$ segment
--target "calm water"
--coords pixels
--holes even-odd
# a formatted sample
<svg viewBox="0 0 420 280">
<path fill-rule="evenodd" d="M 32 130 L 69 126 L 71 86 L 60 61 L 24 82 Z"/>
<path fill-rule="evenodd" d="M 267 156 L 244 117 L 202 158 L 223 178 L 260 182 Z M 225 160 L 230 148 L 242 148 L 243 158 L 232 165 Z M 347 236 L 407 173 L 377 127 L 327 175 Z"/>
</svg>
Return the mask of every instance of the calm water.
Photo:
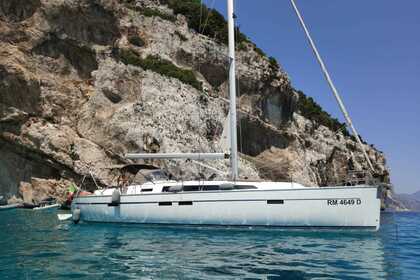
<svg viewBox="0 0 420 280">
<path fill-rule="evenodd" d="M 38 213 L 28 210 L 13 210 L 0 213 L 0 279 L 68 279 L 72 278 L 93 279 L 276 279 L 420 279 L 420 214 L 408 213 L 383 215 L 383 224 L 379 233 L 331 231 L 311 232 L 270 229 L 168 227 L 129 225 L 85 224 L 74 225 L 68 222 L 58 222 L 54 211 L 45 213 Z"/>
</svg>

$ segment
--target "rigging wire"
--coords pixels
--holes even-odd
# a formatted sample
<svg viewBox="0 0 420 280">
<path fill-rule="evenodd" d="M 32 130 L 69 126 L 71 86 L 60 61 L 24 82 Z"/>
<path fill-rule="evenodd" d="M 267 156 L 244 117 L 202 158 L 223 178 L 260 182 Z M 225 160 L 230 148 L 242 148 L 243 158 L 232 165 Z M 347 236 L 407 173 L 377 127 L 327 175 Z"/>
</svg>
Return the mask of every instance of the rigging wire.
<svg viewBox="0 0 420 280">
<path fill-rule="evenodd" d="M 201 34 L 201 30 L 203 13 L 203 0 L 200 0 L 200 15 L 199 26 L 198 31 L 199 29 L 199 34 Z M 199 135 L 198 139 L 199 143 L 199 152 L 200 154 L 203 150 L 202 141 L 201 142 L 200 128 L 199 131 Z M 199 56 L 198 59 L 198 64 L 197 69 L 198 67 L 198 72 L 201 73 L 201 56 Z M 203 166 L 199 165 L 198 169 L 199 179 L 200 182 L 201 178 L 200 174 L 202 174 L 202 167 Z M 199 104 L 198 114 L 199 122 L 201 122 L 201 107 Z M 199 37 L 199 42 L 200 40 L 200 35 Z"/>
<path fill-rule="evenodd" d="M 200 32 L 199 33 L 203 35 L 204 35 L 205 28 L 207 27 L 208 21 L 214 9 L 215 1 L 216 0 L 213 0 L 212 3 L 210 10 L 209 8 L 208 11 L 207 16 L 203 26 L 202 31 L 199 27 Z M 201 18 L 200 17 L 200 22 L 201 22 Z M 201 25 L 200 23 L 200 28 L 201 26 Z"/>
<path fill-rule="evenodd" d="M 325 77 L 342 112 L 358 143 L 362 151 L 370 169 L 375 174 L 375 170 L 356 129 L 354 126 L 346 108 L 332 80 L 323 60 L 319 53 L 317 48 L 312 38 L 301 14 L 294 0 L 290 0 L 293 8 L 304 31 L 308 41 L 313 51 L 320 66 Z"/>
<path fill-rule="evenodd" d="M 242 128 L 242 123 L 240 117 L 239 118 L 238 124 L 239 128 L 239 136 L 240 148 L 239 146 L 240 153 L 243 153 L 243 147 Z M 235 94 L 237 98 L 238 102 L 237 107 L 241 108 L 240 90 L 240 86 L 239 75 L 236 75 L 237 91 Z M 239 32 L 239 25 L 240 27 L 239 21 L 237 15 L 237 13 L 235 13 L 236 19 L 237 24 L 238 22 L 238 27 L 236 28 L 235 26 L 235 50 L 238 44 Z M 236 7 L 235 11 L 236 10 L 237 12 L 239 9 L 237 5 L 238 5 L 239 1 L 234 0 L 234 7 Z"/>
</svg>

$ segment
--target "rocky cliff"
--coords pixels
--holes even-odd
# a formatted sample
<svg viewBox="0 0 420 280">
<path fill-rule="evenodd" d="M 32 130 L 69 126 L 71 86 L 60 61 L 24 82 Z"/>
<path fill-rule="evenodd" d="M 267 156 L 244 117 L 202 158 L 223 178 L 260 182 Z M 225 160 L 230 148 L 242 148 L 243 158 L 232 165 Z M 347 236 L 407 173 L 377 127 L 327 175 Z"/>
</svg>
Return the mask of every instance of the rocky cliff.
<svg viewBox="0 0 420 280">
<path fill-rule="evenodd" d="M 196 7 L 198 1 L 156 0 L 1 0 L 0 8 L 0 193 L 10 197 L 30 188 L 34 190 L 48 184 L 47 195 L 54 195 L 54 188 L 61 188 L 71 181 L 78 183 L 90 171 L 99 184 L 107 185 L 115 183 L 109 166 L 130 162 L 122 156 L 128 152 L 179 152 L 220 151 L 220 141 L 228 105 L 225 99 L 227 95 L 228 62 L 225 41 L 223 19 L 216 11 L 204 10 L 209 22 L 197 28 L 196 16 L 191 14 L 191 7 Z M 309 185 L 325 185 L 340 182 L 349 170 L 368 170 L 360 150 L 352 139 L 339 124 L 303 94 L 294 90 L 287 75 L 274 59 L 268 57 L 242 34 L 238 33 L 241 37 L 238 46 L 239 130 L 241 154 L 241 176 L 282 180 L 292 180 Z M 211 171 L 203 169 L 190 162 L 178 161 L 174 162 L 153 162 L 157 165 L 165 166 L 178 175 L 184 170 L 183 176 L 210 176 Z M 388 180 L 386 162 L 383 153 L 366 144 L 369 155 L 378 173 L 383 174 L 382 180 Z M 227 170 L 227 161 L 208 163 L 222 170 Z M 88 177 L 88 184 L 94 184 Z"/>
</svg>

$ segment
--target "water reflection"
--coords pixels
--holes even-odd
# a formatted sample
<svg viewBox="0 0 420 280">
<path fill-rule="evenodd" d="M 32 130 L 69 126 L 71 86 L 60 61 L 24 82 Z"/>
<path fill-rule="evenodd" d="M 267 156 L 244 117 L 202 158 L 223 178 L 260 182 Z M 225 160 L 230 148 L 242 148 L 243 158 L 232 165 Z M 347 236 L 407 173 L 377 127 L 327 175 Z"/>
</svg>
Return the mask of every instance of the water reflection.
<svg viewBox="0 0 420 280">
<path fill-rule="evenodd" d="M 14 269 L 18 278 L 68 278 L 83 277 L 93 279 L 101 278 L 124 279 L 152 278 L 215 279 L 259 278 L 304 279 L 406 279 L 415 274 L 410 272 L 418 270 L 410 257 L 419 253 L 418 224 L 416 230 L 411 227 L 401 226 L 397 232 L 395 226 L 406 217 L 395 218 L 391 215 L 385 215 L 381 231 L 377 233 L 367 232 L 328 231 L 309 232 L 303 230 L 287 231 L 274 229 L 191 227 L 169 227 L 130 225 L 98 224 L 85 224 L 75 225 L 57 222 L 53 213 L 36 216 L 23 212 L 0 219 L 0 226 L 4 229 L 0 233 L 0 279 Z M 411 248 L 403 250 L 401 244 Z"/>
</svg>

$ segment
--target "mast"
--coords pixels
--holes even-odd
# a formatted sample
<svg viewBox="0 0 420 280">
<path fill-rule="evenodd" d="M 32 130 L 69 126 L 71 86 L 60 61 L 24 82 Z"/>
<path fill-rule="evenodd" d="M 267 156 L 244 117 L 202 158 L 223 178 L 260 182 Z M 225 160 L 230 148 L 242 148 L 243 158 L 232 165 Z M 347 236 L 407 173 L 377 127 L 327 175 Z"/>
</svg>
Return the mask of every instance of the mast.
<svg viewBox="0 0 420 280">
<path fill-rule="evenodd" d="M 313 51 L 322 70 L 325 77 L 342 112 L 344 116 L 347 123 L 351 129 L 362 151 L 371 171 L 376 172 L 368 156 L 363 144 L 360 139 L 360 137 L 356 129 L 342 100 L 332 80 L 326 67 L 310 34 L 308 29 L 298 8 L 294 0 L 290 0 L 296 14 L 308 40 Z"/>
<path fill-rule="evenodd" d="M 236 100 L 236 79 L 235 46 L 235 34 L 234 11 L 234 7 L 233 0 L 227 0 L 228 26 L 229 50 L 229 88 L 230 110 L 230 152 L 231 174 L 231 179 L 235 181 L 238 177 L 238 162 L 237 139 L 237 123 Z"/>
</svg>

